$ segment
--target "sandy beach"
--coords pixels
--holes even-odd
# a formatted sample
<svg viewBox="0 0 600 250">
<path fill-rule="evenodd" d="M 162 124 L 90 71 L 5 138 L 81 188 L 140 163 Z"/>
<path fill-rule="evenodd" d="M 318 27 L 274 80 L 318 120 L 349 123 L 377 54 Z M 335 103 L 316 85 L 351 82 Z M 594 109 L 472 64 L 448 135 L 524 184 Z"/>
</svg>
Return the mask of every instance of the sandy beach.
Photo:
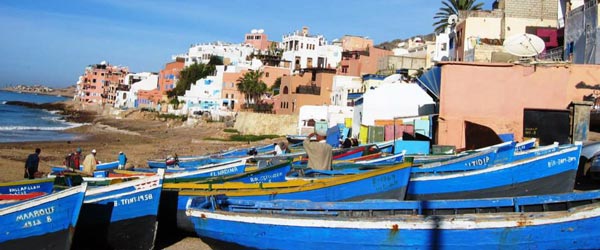
<svg viewBox="0 0 600 250">
<path fill-rule="evenodd" d="M 123 151 L 127 156 L 128 160 L 127 167 L 147 167 L 146 160 L 152 158 L 162 158 L 175 153 L 181 156 L 186 155 L 197 155 L 253 145 L 263 145 L 276 140 L 267 140 L 256 142 L 236 142 L 212 140 L 206 138 L 227 138 L 231 134 L 223 131 L 226 127 L 225 122 L 208 122 L 200 120 L 195 124 L 172 120 L 157 119 L 151 112 L 131 111 L 125 111 L 117 115 L 108 115 L 100 110 L 89 107 L 82 109 L 75 102 L 64 102 L 68 120 L 87 124 L 67 131 L 77 135 L 78 140 L 68 141 L 0 143 L 0 168 L 4 171 L 0 176 L 0 181 L 6 181 L 19 180 L 23 178 L 25 160 L 37 147 L 41 148 L 40 163 L 40 171 L 48 173 L 52 166 L 62 166 L 64 158 L 68 153 L 74 152 L 80 146 L 83 150 L 83 154 L 89 154 L 92 149 L 98 150 L 97 159 L 102 162 L 116 161 L 119 151 Z M 196 237 L 183 237 L 157 242 L 158 249 L 211 249 Z"/>
</svg>

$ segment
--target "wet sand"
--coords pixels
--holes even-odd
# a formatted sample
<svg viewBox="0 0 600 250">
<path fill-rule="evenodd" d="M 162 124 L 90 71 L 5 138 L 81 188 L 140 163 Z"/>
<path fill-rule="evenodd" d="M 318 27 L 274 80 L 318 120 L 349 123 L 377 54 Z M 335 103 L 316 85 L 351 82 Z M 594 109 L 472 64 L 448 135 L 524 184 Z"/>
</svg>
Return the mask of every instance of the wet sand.
<svg viewBox="0 0 600 250">
<path fill-rule="evenodd" d="M 168 155 L 177 154 L 181 156 L 188 155 L 198 155 L 254 145 L 263 145 L 274 141 L 266 140 L 259 142 L 235 142 L 212 140 L 206 138 L 228 138 L 231 134 L 223 131 L 226 127 L 224 122 L 212 122 L 200 121 L 193 126 L 180 121 L 159 119 L 155 117 L 153 113 L 136 111 L 130 111 L 124 112 L 117 116 L 104 114 L 99 110 L 88 107 L 84 110 L 72 102 L 65 102 L 63 106 L 56 109 L 65 109 L 69 120 L 88 124 L 67 131 L 76 134 L 79 139 L 70 141 L 33 142 L 11 143 L 0 143 L 0 168 L 3 172 L 0 176 L 0 181 L 6 181 L 19 180 L 23 178 L 25 160 L 37 147 L 41 148 L 39 171 L 49 173 L 52 166 L 61 166 L 66 155 L 81 147 L 84 155 L 89 154 L 92 149 L 98 150 L 97 159 L 102 162 L 116 161 L 119 151 L 123 151 L 127 156 L 128 160 L 127 167 L 147 167 L 146 159 L 157 158 L 164 159 Z M 157 249 L 212 249 L 198 238 L 194 237 L 189 237 L 183 234 L 171 234 L 167 239 L 158 238 Z"/>
</svg>

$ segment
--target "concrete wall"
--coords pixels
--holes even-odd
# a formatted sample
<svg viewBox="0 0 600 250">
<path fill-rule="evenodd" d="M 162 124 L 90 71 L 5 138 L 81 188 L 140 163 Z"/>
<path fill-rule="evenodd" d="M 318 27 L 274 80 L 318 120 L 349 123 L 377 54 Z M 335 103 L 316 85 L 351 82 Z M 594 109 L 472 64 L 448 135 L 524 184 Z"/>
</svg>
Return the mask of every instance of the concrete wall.
<svg viewBox="0 0 600 250">
<path fill-rule="evenodd" d="M 440 107 L 440 112 L 437 144 L 444 145 L 454 145 L 458 148 L 465 147 L 464 122 L 468 121 L 491 127 L 497 134 L 506 133 L 513 133 L 516 140 L 523 140 L 523 109 L 528 108 L 551 109 L 567 109 L 571 101 L 582 101 L 584 96 L 594 94 L 594 88 L 600 88 L 600 65 L 566 65 L 562 64 L 527 66 L 507 64 L 479 64 L 457 63 L 442 63 Z"/>
<path fill-rule="evenodd" d="M 243 134 L 255 134 L 253 135 L 270 134 L 280 135 L 297 134 L 297 129 L 298 115 L 282 115 L 266 114 L 242 112 L 238 112 L 234 128 Z"/>
</svg>

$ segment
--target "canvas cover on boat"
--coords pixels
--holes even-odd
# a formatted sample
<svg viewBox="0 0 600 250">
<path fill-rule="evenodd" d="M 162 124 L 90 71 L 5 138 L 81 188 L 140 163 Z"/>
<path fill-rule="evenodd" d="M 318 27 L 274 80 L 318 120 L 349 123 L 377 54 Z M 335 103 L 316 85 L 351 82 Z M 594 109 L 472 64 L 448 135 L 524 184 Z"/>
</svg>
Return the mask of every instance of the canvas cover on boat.
<svg viewBox="0 0 600 250">
<path fill-rule="evenodd" d="M 435 100 L 439 100 L 440 95 L 441 75 L 441 67 L 437 66 L 435 66 L 430 69 L 424 72 L 417 80 L 418 84 L 432 94 Z"/>
</svg>

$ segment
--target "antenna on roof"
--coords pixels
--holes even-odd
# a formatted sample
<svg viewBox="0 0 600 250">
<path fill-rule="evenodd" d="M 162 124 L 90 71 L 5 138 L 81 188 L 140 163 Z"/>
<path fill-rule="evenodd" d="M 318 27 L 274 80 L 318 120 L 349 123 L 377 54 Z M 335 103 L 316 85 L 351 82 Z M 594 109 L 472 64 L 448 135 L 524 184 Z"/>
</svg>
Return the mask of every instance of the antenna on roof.
<svg viewBox="0 0 600 250">
<path fill-rule="evenodd" d="M 545 47 L 545 42 L 539 37 L 535 35 L 523 33 L 514 35 L 508 38 L 504 41 L 503 46 L 507 52 L 513 55 L 521 57 L 534 57 L 544 51 Z"/>
</svg>

